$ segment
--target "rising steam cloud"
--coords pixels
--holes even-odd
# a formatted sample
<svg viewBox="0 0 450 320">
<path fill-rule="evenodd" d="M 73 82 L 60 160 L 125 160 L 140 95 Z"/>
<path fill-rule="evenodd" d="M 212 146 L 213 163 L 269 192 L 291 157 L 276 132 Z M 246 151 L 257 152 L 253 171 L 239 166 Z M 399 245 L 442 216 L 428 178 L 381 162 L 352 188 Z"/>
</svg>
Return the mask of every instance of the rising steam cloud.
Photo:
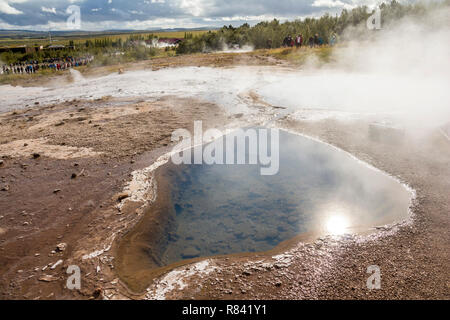
<svg viewBox="0 0 450 320">
<path fill-rule="evenodd" d="M 332 63 L 319 67 L 313 59 L 297 73 L 293 75 L 288 75 L 279 81 L 272 80 L 270 85 L 260 89 L 260 93 L 272 103 L 289 107 L 303 118 L 309 117 L 304 110 L 310 110 L 310 116 L 317 115 L 317 110 L 322 110 L 321 115 L 331 116 L 340 113 L 350 116 L 365 114 L 385 114 L 387 119 L 393 120 L 405 126 L 420 128 L 434 128 L 450 121 L 450 93 L 449 89 L 450 71 L 450 23 L 450 8 L 431 11 L 424 18 L 404 18 L 388 26 L 383 26 L 383 30 L 373 32 L 363 39 L 359 38 L 360 30 L 350 29 L 345 32 L 342 47 L 334 51 Z"/>
</svg>

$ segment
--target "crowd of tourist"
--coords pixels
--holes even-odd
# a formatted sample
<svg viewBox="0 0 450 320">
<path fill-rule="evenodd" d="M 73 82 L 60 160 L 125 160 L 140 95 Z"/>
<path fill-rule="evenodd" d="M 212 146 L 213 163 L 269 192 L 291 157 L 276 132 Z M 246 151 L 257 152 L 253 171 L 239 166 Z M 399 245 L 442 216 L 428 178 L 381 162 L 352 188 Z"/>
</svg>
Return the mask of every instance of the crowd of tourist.
<svg viewBox="0 0 450 320">
<path fill-rule="evenodd" d="M 0 74 L 33 74 L 40 70 L 44 70 L 48 69 L 57 71 L 70 69 L 70 68 L 88 65 L 88 64 L 94 60 L 94 56 L 88 56 L 84 57 L 77 58 L 69 57 L 62 59 L 61 58 L 47 59 L 41 62 L 37 61 L 28 61 L 12 64 L 7 65 L 3 65 L 0 69 Z"/>
<path fill-rule="evenodd" d="M 299 48 L 303 46 L 308 46 L 311 48 L 315 47 L 319 47 L 325 44 L 325 40 L 318 34 L 316 34 L 313 36 L 309 37 L 307 41 L 306 40 L 303 35 L 304 34 L 300 34 L 295 37 L 293 37 L 290 35 L 286 36 L 283 41 L 283 47 L 295 47 Z M 337 37 L 336 34 L 332 34 L 328 42 L 331 46 L 335 45 L 337 41 Z"/>
</svg>

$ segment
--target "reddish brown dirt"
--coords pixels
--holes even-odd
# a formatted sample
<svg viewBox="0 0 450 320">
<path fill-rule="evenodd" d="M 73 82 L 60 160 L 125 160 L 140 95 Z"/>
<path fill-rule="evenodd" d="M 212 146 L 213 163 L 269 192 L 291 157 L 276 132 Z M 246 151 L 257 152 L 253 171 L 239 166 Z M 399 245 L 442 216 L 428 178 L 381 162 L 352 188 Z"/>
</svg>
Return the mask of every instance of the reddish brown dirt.
<svg viewBox="0 0 450 320">
<path fill-rule="evenodd" d="M 96 265 L 79 263 L 79 254 L 92 252 L 110 229 L 119 224 L 123 218 L 117 214 L 117 194 L 122 190 L 132 171 L 146 166 L 169 147 L 172 132 L 179 128 L 191 128 L 195 120 L 205 120 L 205 125 L 226 123 L 227 119 L 216 105 L 195 100 L 167 97 L 155 103 L 140 103 L 124 106 L 118 116 L 111 116 L 117 108 L 101 108 L 102 101 L 91 102 L 81 101 L 70 102 L 48 107 L 36 108 L 0 115 L 1 127 L 0 158 L 2 162 L 0 166 L 0 228 L 0 299 L 64 299 L 93 297 L 96 287 L 104 287 L 102 277 L 96 274 Z M 89 148 L 101 154 L 82 158 L 55 159 L 55 155 L 44 155 L 46 150 L 33 150 L 33 139 L 45 138 L 49 146 L 62 148 L 67 147 Z M 80 291 L 65 290 L 65 271 L 70 262 L 81 264 L 84 288 Z M 24 147 L 29 154 L 22 152 L 18 155 L 7 147 L 10 142 L 29 138 L 29 145 Z M 53 270 L 44 267 L 61 259 L 65 262 Z M 67 243 L 67 249 L 62 252 L 54 252 L 58 243 Z M 55 281 L 46 282 L 38 280 L 45 275 L 54 277 Z M 48 120 L 58 119 L 55 123 Z"/>
</svg>

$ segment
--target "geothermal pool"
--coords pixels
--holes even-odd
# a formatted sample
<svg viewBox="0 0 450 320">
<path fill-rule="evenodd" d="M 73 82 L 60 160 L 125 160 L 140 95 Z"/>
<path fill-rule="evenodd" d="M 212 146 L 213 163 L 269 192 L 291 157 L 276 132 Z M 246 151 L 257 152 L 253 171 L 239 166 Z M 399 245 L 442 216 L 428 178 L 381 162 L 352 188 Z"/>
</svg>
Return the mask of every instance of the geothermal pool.
<svg viewBox="0 0 450 320">
<path fill-rule="evenodd" d="M 262 177 L 259 165 L 190 165 L 170 166 L 165 173 L 171 184 L 171 202 L 176 216 L 169 230 L 168 240 L 161 261 L 164 266 L 187 259 L 247 252 L 260 252 L 272 249 L 282 242 L 303 233 L 308 232 L 318 235 L 340 235 L 362 231 L 381 224 L 390 223 L 407 217 L 412 194 L 405 187 L 395 180 L 355 159 L 346 153 L 322 143 L 280 130 L 279 174 Z"/>
</svg>

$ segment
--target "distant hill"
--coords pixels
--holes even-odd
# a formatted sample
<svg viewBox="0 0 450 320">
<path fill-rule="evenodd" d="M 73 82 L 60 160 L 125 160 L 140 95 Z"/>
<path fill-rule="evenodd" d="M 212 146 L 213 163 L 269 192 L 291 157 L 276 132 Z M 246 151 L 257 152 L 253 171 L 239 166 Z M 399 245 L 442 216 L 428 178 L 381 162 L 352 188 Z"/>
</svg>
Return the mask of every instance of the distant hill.
<svg viewBox="0 0 450 320">
<path fill-rule="evenodd" d="M 174 32 L 183 32 L 196 31 L 213 30 L 216 28 L 206 27 L 201 28 L 184 28 L 162 29 L 136 30 L 126 30 L 122 29 L 118 30 L 90 31 L 84 31 L 80 30 L 74 31 L 50 31 L 53 36 L 70 37 L 91 36 L 114 35 L 126 34 L 135 33 L 137 34 L 142 33 L 151 33 Z M 49 32 L 47 31 L 19 30 L 0 30 L 0 38 L 20 39 L 27 38 L 37 38 L 48 37 Z"/>
</svg>

